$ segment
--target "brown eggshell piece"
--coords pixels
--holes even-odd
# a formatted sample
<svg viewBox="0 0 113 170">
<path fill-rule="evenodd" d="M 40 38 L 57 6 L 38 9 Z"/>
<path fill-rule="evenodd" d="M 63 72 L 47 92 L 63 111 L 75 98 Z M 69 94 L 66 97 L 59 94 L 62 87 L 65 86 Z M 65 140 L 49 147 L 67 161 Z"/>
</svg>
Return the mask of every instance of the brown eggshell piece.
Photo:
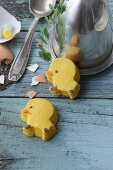
<svg viewBox="0 0 113 170">
<path fill-rule="evenodd" d="M 29 91 L 27 94 L 27 96 L 31 99 L 35 97 L 37 93 L 38 92 L 33 91 Z"/>
<path fill-rule="evenodd" d="M 3 45 L 0 45 L 0 62 L 4 62 L 6 65 L 10 64 L 13 60 L 14 56 L 13 58 L 13 54 L 11 50 L 7 47 Z"/>
<path fill-rule="evenodd" d="M 35 81 L 37 81 L 41 83 L 46 83 L 46 80 L 44 75 L 43 74 L 39 74 L 39 75 L 35 77 Z"/>
</svg>

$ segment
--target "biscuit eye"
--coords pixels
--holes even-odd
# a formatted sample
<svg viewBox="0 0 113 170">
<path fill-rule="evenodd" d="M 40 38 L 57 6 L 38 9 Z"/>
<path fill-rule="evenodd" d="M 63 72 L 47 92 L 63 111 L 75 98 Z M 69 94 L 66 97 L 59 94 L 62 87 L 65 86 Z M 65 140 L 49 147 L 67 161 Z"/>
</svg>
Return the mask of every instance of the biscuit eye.
<svg viewBox="0 0 113 170">
<path fill-rule="evenodd" d="M 34 107 L 30 106 L 30 110 L 31 109 Z"/>
<path fill-rule="evenodd" d="M 58 73 L 58 70 L 55 70 L 55 73 Z"/>
</svg>

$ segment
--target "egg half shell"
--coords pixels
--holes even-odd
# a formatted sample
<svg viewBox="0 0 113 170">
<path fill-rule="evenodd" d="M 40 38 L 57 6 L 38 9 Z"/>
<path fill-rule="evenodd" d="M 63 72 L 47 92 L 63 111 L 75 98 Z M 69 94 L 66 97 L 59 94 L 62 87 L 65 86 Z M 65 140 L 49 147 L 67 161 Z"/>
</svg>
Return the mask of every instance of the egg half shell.
<svg viewBox="0 0 113 170">
<path fill-rule="evenodd" d="M 6 10 L 1 6 L 0 7 L 0 43 L 4 43 L 12 39 L 20 32 L 21 28 L 21 22 L 20 22 L 12 15 Z M 13 35 L 10 39 L 6 39 L 2 38 L 1 33 L 2 35 L 1 31 L 5 24 L 5 26 L 8 26 L 8 28 L 13 28 Z"/>
<path fill-rule="evenodd" d="M 0 63 L 3 62 L 7 65 L 11 63 L 12 62 L 14 57 L 13 58 L 13 53 L 12 52 L 9 48 L 4 45 L 0 45 Z"/>
</svg>

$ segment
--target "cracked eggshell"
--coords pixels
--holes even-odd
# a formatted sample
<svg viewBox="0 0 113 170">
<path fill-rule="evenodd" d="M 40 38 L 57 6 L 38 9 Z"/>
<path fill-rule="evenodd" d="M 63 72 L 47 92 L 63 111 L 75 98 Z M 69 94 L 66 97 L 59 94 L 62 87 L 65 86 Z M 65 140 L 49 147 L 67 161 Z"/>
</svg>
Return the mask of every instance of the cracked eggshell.
<svg viewBox="0 0 113 170">
<path fill-rule="evenodd" d="M 7 47 L 3 45 L 0 45 L 0 63 L 3 62 L 7 65 L 11 63 L 12 62 L 14 57 L 13 58 L 13 54 L 11 50 Z"/>
<path fill-rule="evenodd" d="M 17 21 L 17 19 L 7 11 L 1 6 L 0 7 L 0 43 L 4 43 L 12 39 L 20 32 L 21 28 L 21 22 Z M 12 37 L 8 39 L 2 38 L 2 29 L 7 26 L 10 30 L 11 29 L 13 33 L 13 36 Z"/>
</svg>

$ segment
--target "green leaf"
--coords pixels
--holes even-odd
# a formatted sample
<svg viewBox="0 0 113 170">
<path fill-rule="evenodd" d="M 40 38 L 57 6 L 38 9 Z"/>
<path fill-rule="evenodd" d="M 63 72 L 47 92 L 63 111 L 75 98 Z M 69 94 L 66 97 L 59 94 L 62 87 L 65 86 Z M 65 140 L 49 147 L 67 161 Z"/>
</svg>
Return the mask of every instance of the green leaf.
<svg viewBox="0 0 113 170">
<path fill-rule="evenodd" d="M 63 3 L 64 1 L 65 0 L 60 0 L 60 1 L 56 7 L 55 9 L 51 3 L 49 6 L 50 10 L 51 8 L 52 15 L 48 16 L 50 17 L 45 17 L 45 24 L 44 29 L 43 27 L 40 31 L 40 41 L 38 41 L 37 46 L 40 50 L 39 53 L 41 57 L 42 58 L 47 61 L 50 61 L 51 59 L 51 54 L 44 49 L 44 43 L 47 44 L 47 40 L 49 37 L 49 33 L 48 31 L 49 27 L 52 23 L 57 24 L 58 21 L 57 18 L 58 15 L 63 13 L 66 9 L 66 8 Z"/>
<path fill-rule="evenodd" d="M 52 4 L 49 4 L 49 7 L 51 10 L 52 13 L 54 10 L 54 8 Z"/>
<path fill-rule="evenodd" d="M 40 57 L 47 61 L 51 61 L 51 54 L 47 52 L 44 50 L 43 51 L 39 51 L 39 53 Z"/>
<path fill-rule="evenodd" d="M 66 6 L 64 4 L 62 7 L 62 12 L 63 14 L 66 10 Z"/>
<path fill-rule="evenodd" d="M 41 32 L 41 36 L 44 36 L 44 29 L 43 28 L 39 31 Z"/>
<path fill-rule="evenodd" d="M 47 28 L 45 26 L 44 30 L 44 34 L 46 38 L 49 38 L 49 33 Z"/>
<path fill-rule="evenodd" d="M 47 44 L 47 42 L 44 38 L 44 36 L 40 35 L 40 38 L 43 43 Z"/>
<path fill-rule="evenodd" d="M 45 24 L 48 28 L 50 22 L 48 17 L 45 17 Z"/>
<path fill-rule="evenodd" d="M 57 7 L 58 12 L 61 14 L 66 10 L 66 6 L 61 3 L 59 3 Z"/>
</svg>

